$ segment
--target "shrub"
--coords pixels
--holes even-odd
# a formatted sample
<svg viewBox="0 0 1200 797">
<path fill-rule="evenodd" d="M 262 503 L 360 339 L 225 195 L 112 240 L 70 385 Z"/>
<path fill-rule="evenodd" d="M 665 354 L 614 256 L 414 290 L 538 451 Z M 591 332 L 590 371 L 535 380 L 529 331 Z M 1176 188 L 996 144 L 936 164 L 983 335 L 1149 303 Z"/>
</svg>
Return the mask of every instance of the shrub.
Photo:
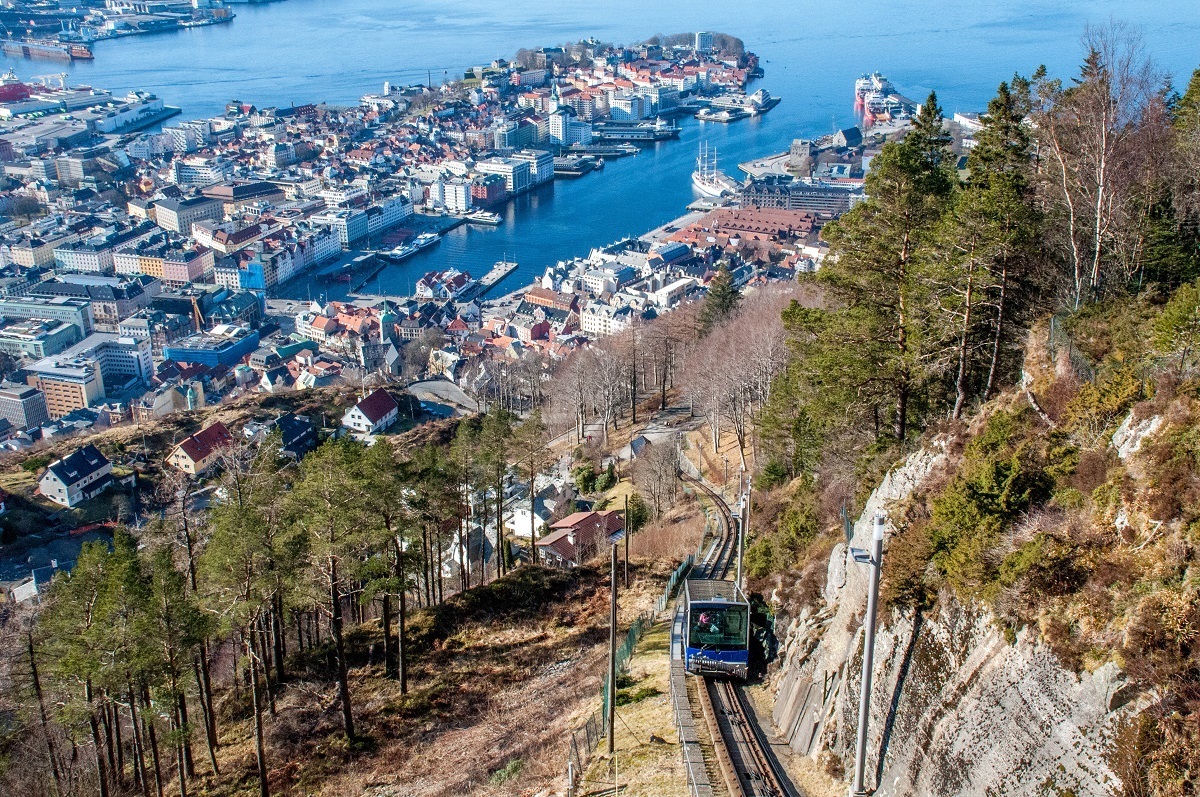
<svg viewBox="0 0 1200 797">
<path fill-rule="evenodd" d="M 1116 424 L 1134 404 L 1146 397 L 1145 385 L 1130 368 L 1124 366 L 1101 381 L 1084 384 L 1075 397 L 1067 406 L 1064 416 L 1064 428 L 1073 434 L 1083 448 L 1094 448 L 1105 444 Z"/>
<path fill-rule="evenodd" d="M 934 563 L 950 584 L 963 596 L 975 597 L 995 575 L 987 553 L 999 543 L 1001 531 L 1031 506 L 1049 499 L 1054 482 L 1045 471 L 1037 453 L 1030 444 L 1016 440 L 1016 419 L 1008 413 L 996 413 L 980 434 L 967 448 L 962 468 L 942 493 L 933 500 L 927 534 Z"/>
<path fill-rule="evenodd" d="M 517 776 L 524 766 L 524 760 L 520 758 L 515 758 L 508 761 L 504 767 L 493 772 L 489 780 L 491 785 L 498 786 L 503 784 Z"/>
<path fill-rule="evenodd" d="M 572 471 L 573 480 L 580 491 L 584 493 L 590 493 L 596 490 L 597 475 L 594 470 L 592 465 L 586 463 L 576 467 Z"/>
<path fill-rule="evenodd" d="M 44 469 L 52 460 L 49 455 L 38 455 L 29 457 L 21 464 L 21 468 L 26 471 L 32 473 L 37 473 Z"/>
<path fill-rule="evenodd" d="M 783 463 L 777 459 L 772 459 L 767 463 L 759 474 L 755 478 L 755 488 L 762 491 L 768 490 L 785 483 L 788 479 L 788 473 Z"/>
<path fill-rule="evenodd" d="M 747 573 L 750 578 L 762 578 L 775 570 L 775 561 L 774 548 L 769 537 L 762 537 L 749 546 L 745 552 L 745 564 Z"/>
</svg>

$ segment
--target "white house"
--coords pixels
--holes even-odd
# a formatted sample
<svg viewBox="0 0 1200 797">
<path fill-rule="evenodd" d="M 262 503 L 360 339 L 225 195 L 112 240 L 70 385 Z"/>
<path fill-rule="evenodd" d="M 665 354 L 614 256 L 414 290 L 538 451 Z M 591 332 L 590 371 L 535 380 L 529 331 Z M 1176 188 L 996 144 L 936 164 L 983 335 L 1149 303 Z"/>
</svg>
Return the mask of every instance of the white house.
<svg viewBox="0 0 1200 797">
<path fill-rule="evenodd" d="M 342 421 L 342 425 L 362 434 L 375 434 L 389 427 L 397 419 L 399 407 L 396 402 L 386 390 L 381 388 L 376 390 L 345 413 Z"/>
<path fill-rule="evenodd" d="M 89 444 L 67 456 L 50 464 L 39 481 L 39 491 L 48 499 L 64 507 L 73 507 L 99 494 L 112 483 L 112 465 L 95 446 Z"/>
</svg>

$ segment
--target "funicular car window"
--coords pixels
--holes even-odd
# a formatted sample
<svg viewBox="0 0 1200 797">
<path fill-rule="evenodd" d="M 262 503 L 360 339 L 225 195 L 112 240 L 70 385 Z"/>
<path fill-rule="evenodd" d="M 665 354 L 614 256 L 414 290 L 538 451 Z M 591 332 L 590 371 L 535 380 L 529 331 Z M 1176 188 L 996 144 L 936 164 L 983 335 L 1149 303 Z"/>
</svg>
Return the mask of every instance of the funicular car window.
<svg viewBox="0 0 1200 797">
<path fill-rule="evenodd" d="M 717 649 L 743 647 L 746 643 L 746 629 L 747 609 L 743 606 L 731 607 L 692 607 L 689 634 L 689 647 L 710 647 Z"/>
</svg>

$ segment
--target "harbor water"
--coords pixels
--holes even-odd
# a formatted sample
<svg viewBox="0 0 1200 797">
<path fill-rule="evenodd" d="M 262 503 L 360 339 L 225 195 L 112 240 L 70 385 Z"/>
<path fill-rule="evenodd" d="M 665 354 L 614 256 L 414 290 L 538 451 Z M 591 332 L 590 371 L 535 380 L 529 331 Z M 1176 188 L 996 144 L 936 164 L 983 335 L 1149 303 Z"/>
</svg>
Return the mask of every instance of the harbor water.
<svg viewBox="0 0 1200 797">
<path fill-rule="evenodd" d="M 785 150 L 794 137 L 814 137 L 853 124 L 853 82 L 861 73 L 877 70 L 886 74 L 904 95 L 920 100 L 935 88 L 946 111 L 981 111 L 1001 80 L 1045 63 L 1052 73 L 1069 78 L 1081 60 L 1080 38 L 1086 25 L 1134 17 L 1150 53 L 1180 86 L 1200 63 L 1200 23 L 1193 0 L 1159 0 L 1133 5 L 1112 0 L 986 2 L 982 0 L 890 0 L 858 5 L 770 0 L 758 3 L 617 0 L 559 5 L 521 0 L 495 5 L 459 0 L 415 0 L 401 4 L 381 0 L 286 0 L 270 4 L 237 4 L 233 23 L 97 42 L 94 61 L 62 64 L 5 57 L 22 79 L 65 69 L 70 83 L 95 85 L 118 92 L 144 88 L 183 109 L 182 119 L 217 115 L 232 98 L 262 106 L 312 102 L 354 105 L 362 94 L 379 91 L 385 79 L 395 84 L 450 80 L 471 65 L 514 56 L 516 48 L 559 44 L 592 36 L 604 41 L 634 43 L 655 34 L 712 29 L 738 36 L 761 57 L 766 76 L 756 84 L 784 101 L 767 115 L 727 124 L 683 120 L 680 138 L 643 146 L 640 155 L 609 161 L 604 170 L 573 180 L 559 180 L 495 209 L 503 216 L 500 226 L 463 225 L 446 234 L 440 245 L 384 270 L 365 290 L 404 295 L 424 271 L 455 267 L 481 277 L 499 259 L 517 260 L 521 266 L 498 289 L 510 291 L 541 273 L 546 265 L 578 255 L 623 236 L 640 234 L 681 214 L 694 195 L 690 177 L 701 141 L 717 150 L 721 169 L 734 174 L 737 163 Z M 335 298 L 347 285 L 319 286 L 300 278 L 284 292 L 296 299 L 323 291 Z"/>
</svg>

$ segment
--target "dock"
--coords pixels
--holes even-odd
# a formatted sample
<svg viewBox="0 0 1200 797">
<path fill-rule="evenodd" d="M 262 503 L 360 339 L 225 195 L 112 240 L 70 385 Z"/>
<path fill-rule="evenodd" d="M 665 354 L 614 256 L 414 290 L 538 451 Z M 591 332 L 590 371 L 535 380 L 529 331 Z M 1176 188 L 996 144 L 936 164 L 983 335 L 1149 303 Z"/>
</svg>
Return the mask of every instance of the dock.
<svg viewBox="0 0 1200 797">
<path fill-rule="evenodd" d="M 515 271 L 518 267 L 518 263 L 514 261 L 502 261 L 495 262 L 491 269 L 470 288 L 459 297 L 457 301 L 468 301 L 481 298 L 506 277 Z"/>
<path fill-rule="evenodd" d="M 564 155 L 584 155 L 608 158 L 616 158 L 639 154 L 640 150 L 633 144 L 626 143 L 613 145 L 584 145 L 576 144 L 563 150 Z"/>
</svg>

